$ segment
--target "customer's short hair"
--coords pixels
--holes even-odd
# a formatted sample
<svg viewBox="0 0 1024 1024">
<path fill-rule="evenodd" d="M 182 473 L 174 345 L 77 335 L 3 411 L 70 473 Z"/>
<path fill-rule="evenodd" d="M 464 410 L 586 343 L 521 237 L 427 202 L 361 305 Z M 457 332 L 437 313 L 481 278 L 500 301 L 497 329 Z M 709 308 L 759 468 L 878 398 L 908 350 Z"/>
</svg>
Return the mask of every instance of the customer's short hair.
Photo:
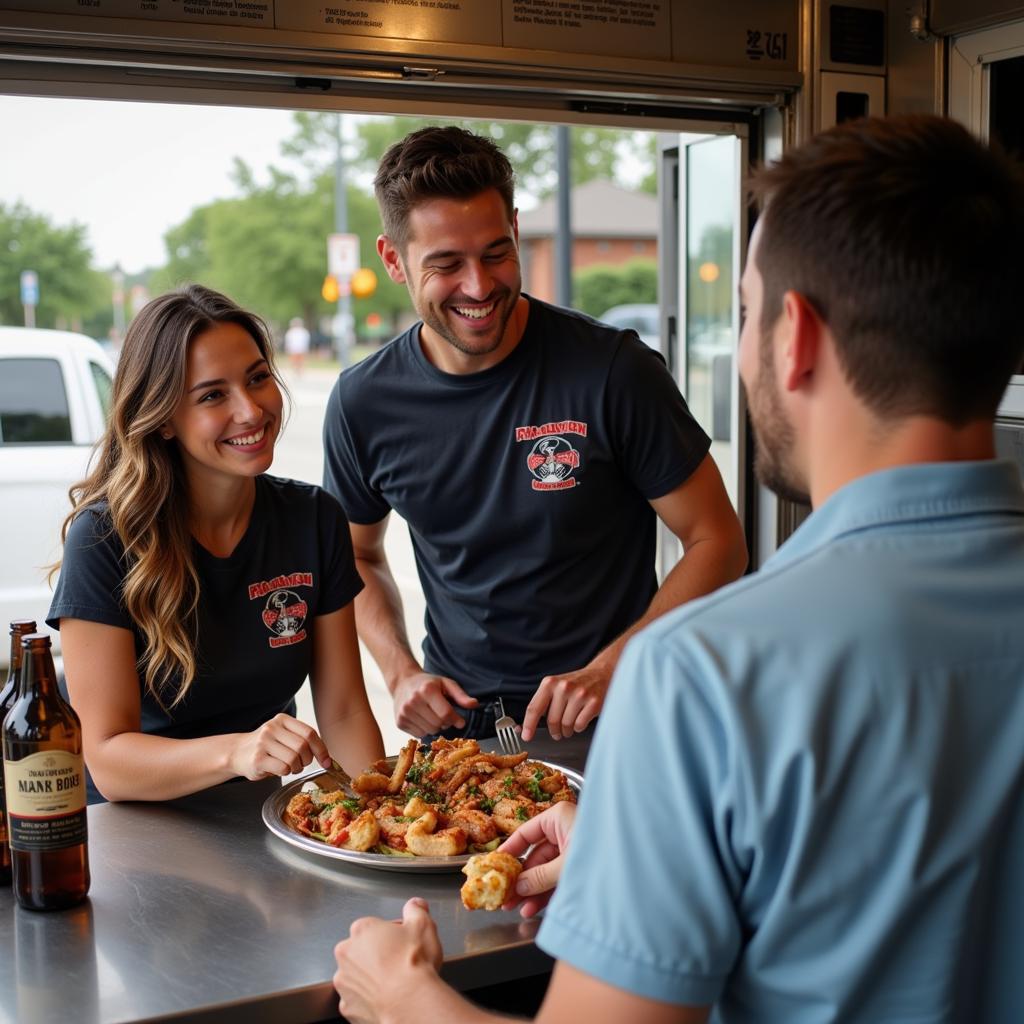
<svg viewBox="0 0 1024 1024">
<path fill-rule="evenodd" d="M 493 141 L 460 128 L 435 126 L 414 131 L 388 149 L 381 160 L 374 182 L 374 189 L 381 214 L 384 234 L 403 252 L 409 237 L 408 221 L 411 210 L 418 204 L 437 198 L 465 199 L 489 189 L 498 190 L 511 221 L 514 211 L 514 173 L 508 158 Z"/>
<path fill-rule="evenodd" d="M 781 314 L 783 294 L 790 289 L 805 296 L 832 331 L 843 370 L 858 396 L 883 418 L 927 413 L 957 425 L 995 412 L 1010 375 L 1019 367 L 1024 349 L 1024 317 L 1019 299 L 1024 288 L 1024 169 L 996 147 L 987 147 L 956 122 L 933 115 L 859 119 L 822 132 L 753 176 L 750 191 L 764 203 L 757 260 L 764 287 L 761 329 L 766 335 Z"/>
</svg>

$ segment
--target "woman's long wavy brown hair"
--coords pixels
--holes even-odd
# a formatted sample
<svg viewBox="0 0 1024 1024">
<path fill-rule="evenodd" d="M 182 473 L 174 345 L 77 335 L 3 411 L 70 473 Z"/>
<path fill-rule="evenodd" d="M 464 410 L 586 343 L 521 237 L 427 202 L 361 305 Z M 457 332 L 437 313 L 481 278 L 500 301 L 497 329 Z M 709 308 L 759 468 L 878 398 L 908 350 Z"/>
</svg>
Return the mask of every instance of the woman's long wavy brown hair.
<svg viewBox="0 0 1024 1024">
<path fill-rule="evenodd" d="M 163 439 L 159 429 L 171 418 L 185 392 L 188 349 L 194 338 L 219 323 L 237 323 L 253 338 L 279 386 L 287 393 L 274 365 L 271 336 L 265 323 L 216 291 L 197 285 L 192 285 L 152 300 L 137 314 L 128 328 L 115 373 L 110 421 L 98 444 L 90 474 L 70 489 L 72 510 L 62 526 L 63 541 L 73 520 L 84 510 L 106 502 L 114 531 L 124 546 L 126 562 L 122 598 L 127 612 L 146 639 L 138 663 L 139 676 L 156 701 L 167 710 L 184 700 L 196 673 L 196 613 L 199 597 L 199 582 L 192 555 L 187 483 L 177 441 Z"/>
</svg>

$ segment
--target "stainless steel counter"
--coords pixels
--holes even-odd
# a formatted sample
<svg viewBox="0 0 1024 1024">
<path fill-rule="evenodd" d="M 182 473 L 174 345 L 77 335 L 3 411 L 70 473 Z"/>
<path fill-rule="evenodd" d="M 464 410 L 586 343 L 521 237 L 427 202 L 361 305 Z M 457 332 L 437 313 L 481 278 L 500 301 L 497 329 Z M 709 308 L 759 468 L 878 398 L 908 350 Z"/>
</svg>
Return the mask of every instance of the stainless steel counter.
<svg viewBox="0 0 1024 1024">
<path fill-rule="evenodd" d="M 334 944 L 361 915 L 397 918 L 406 899 L 417 894 L 429 900 L 445 952 L 444 977 L 462 991 L 546 971 L 550 960 L 532 944 L 537 925 L 510 913 L 466 912 L 458 896 L 463 875 L 380 872 L 304 853 L 269 833 L 261 821 L 261 806 L 278 782 L 228 784 L 165 804 L 107 804 L 89 808 L 91 894 L 84 904 L 70 910 L 45 914 L 19 909 L 8 887 L 0 892 L 0 1020 L 33 1024 L 86 1024 L 168 1020 L 298 1024 L 336 1017 L 337 1004 L 332 984 Z M 582 770 L 589 735 L 558 743 L 539 739 L 530 745 L 530 755 Z"/>
</svg>

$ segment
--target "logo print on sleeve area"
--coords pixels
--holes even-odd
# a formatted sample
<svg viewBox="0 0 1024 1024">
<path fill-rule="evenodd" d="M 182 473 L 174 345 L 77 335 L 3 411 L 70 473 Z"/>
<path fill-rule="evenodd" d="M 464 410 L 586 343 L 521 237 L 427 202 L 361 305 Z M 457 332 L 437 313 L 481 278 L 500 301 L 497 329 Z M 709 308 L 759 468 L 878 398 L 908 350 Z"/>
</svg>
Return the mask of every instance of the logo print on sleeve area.
<svg viewBox="0 0 1024 1024">
<path fill-rule="evenodd" d="M 248 594 L 250 601 L 266 598 L 261 613 L 262 621 L 271 634 L 268 638 L 268 643 L 271 648 L 288 646 L 305 640 L 308 635 L 304 625 L 308 612 L 307 602 L 292 588 L 313 587 L 313 573 L 296 572 L 275 577 L 268 581 L 262 581 L 248 585 Z"/>
<path fill-rule="evenodd" d="M 580 466 L 580 452 L 564 434 L 575 434 L 586 438 L 587 423 L 568 419 L 548 423 L 538 426 L 523 426 L 515 428 L 515 442 L 534 441 L 527 457 L 527 467 L 532 476 L 531 485 L 534 490 L 541 491 L 565 490 L 576 486 L 578 482 L 573 475 Z"/>
</svg>

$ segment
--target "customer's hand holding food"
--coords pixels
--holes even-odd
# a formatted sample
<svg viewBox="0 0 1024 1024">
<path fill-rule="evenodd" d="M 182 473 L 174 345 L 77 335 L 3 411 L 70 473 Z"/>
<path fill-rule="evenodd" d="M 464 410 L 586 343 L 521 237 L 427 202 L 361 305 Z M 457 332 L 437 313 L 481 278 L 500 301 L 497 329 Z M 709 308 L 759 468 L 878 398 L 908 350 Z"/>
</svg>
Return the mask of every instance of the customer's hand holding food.
<svg viewBox="0 0 1024 1024">
<path fill-rule="evenodd" d="M 519 904 L 521 916 L 528 918 L 539 912 L 549 901 L 561 872 L 576 814 L 576 805 L 563 800 L 523 823 L 497 850 L 521 858 L 525 853 L 524 869 L 519 876 L 515 888 L 516 896 L 505 905 L 505 909 L 512 909 Z"/>
<path fill-rule="evenodd" d="M 235 735 L 235 743 L 228 762 L 234 774 L 253 781 L 273 776 L 283 776 L 299 772 L 315 760 L 324 768 L 331 768 L 330 754 L 316 730 L 311 726 L 285 713 L 279 713 L 254 731 Z"/>
<path fill-rule="evenodd" d="M 438 973 L 443 959 L 442 948 L 426 901 L 416 896 L 404 904 L 402 921 L 398 922 L 369 917 L 356 920 L 351 926 L 349 938 L 338 943 L 334 951 L 338 967 L 332 981 L 339 996 L 339 1012 L 353 1024 L 369 1024 L 390 1018 L 395 1008 L 402 1007 L 406 1010 L 417 1005 L 425 985 L 440 984 Z"/>
</svg>

